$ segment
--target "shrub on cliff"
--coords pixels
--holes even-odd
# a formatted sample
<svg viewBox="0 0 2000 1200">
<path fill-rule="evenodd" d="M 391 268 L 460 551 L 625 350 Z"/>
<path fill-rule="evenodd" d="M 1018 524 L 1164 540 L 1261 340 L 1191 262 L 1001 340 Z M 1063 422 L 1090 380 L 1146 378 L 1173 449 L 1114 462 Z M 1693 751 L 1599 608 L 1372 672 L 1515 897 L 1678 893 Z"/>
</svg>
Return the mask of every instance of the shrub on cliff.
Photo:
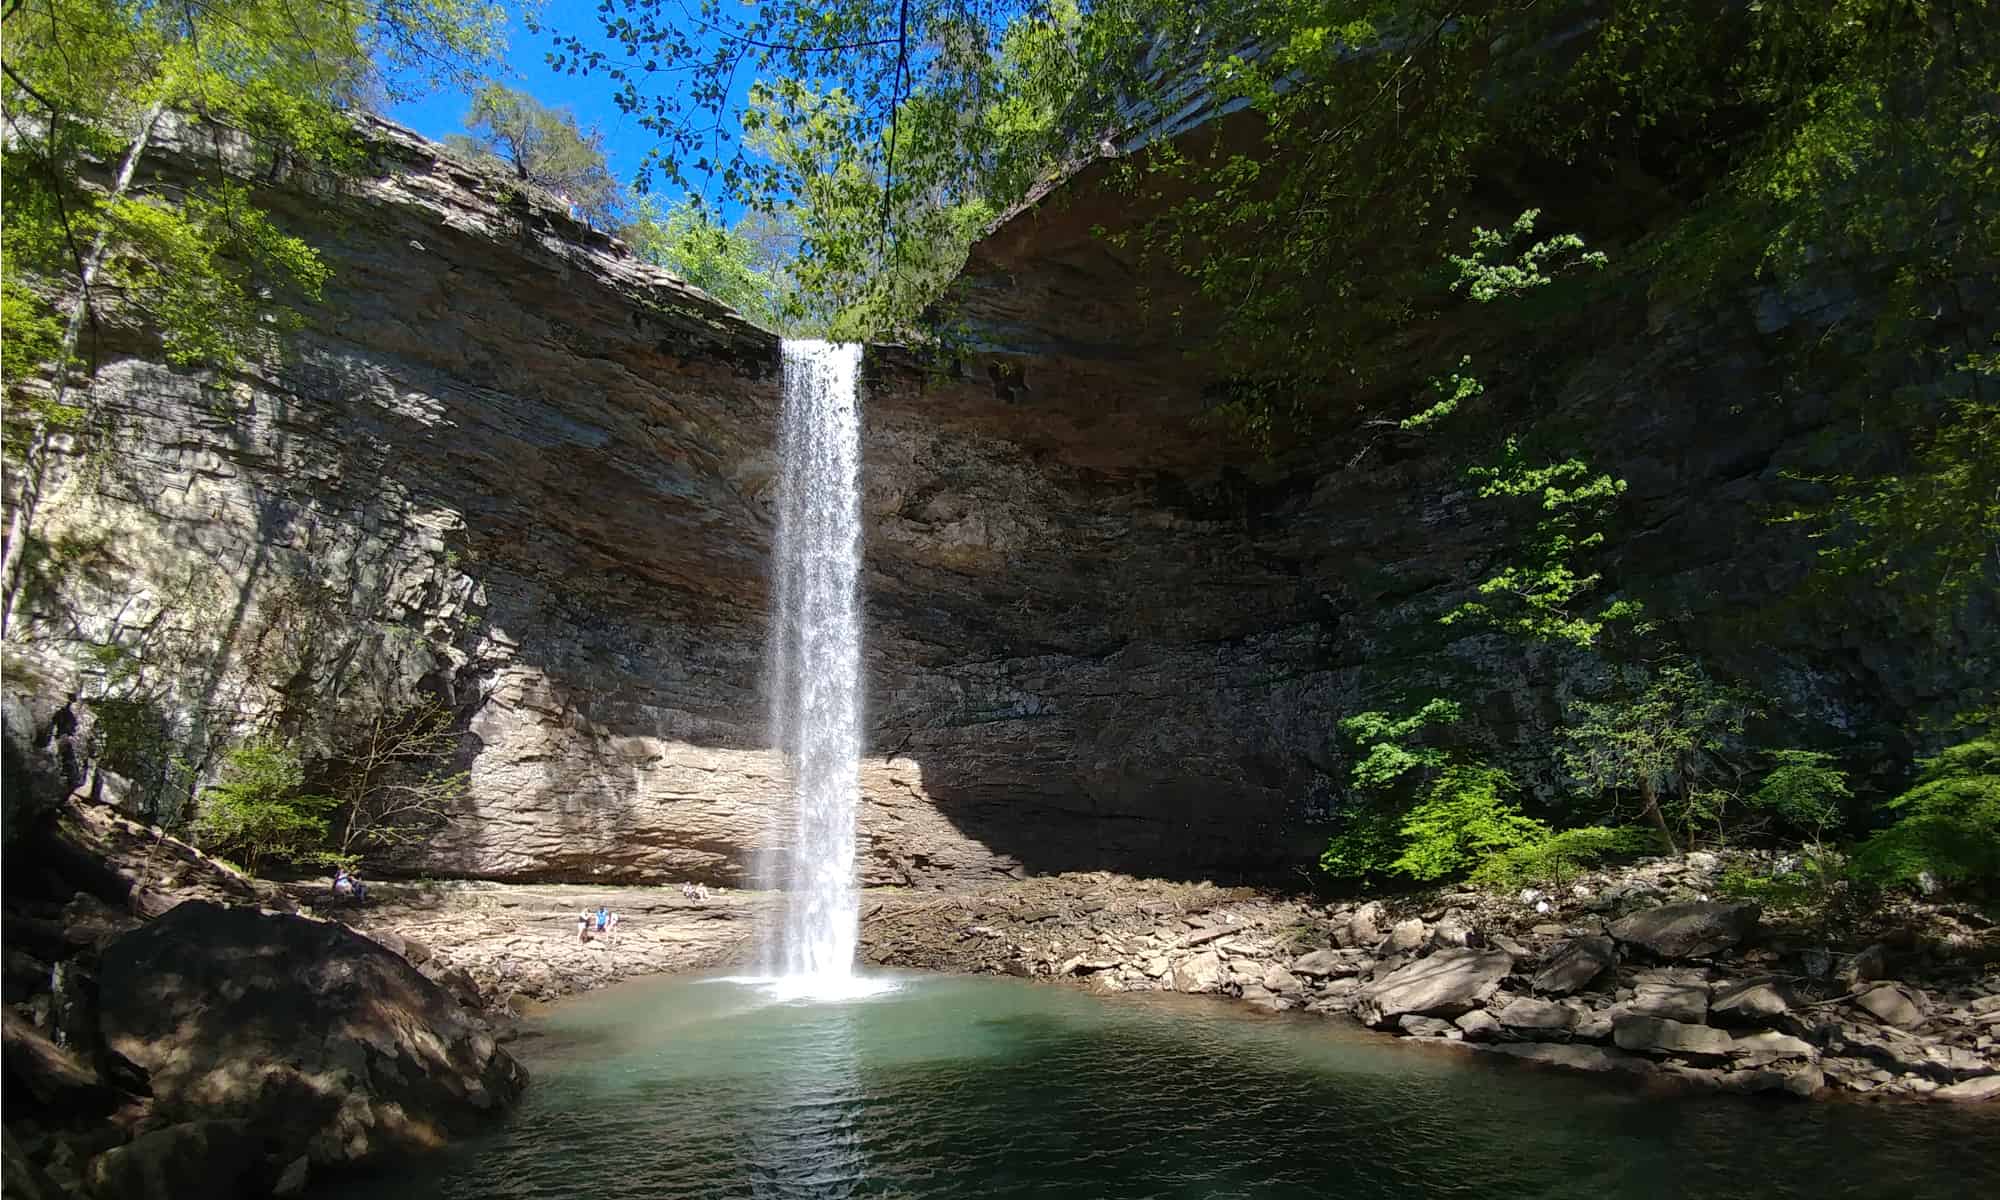
<svg viewBox="0 0 2000 1200">
<path fill-rule="evenodd" d="M 1871 836 L 1856 848 L 1853 864 L 1862 877 L 1884 883 L 1918 882 L 1925 874 L 1942 883 L 2000 882 L 2000 730 L 1953 747 L 1921 763 L 1917 784 L 1888 803 L 1887 808 L 1902 815 L 1894 825 Z"/>
<path fill-rule="evenodd" d="M 206 849 L 232 855 L 252 874 L 268 858 L 298 859 L 314 855 L 327 838 L 329 813 L 338 805 L 333 797 L 303 791 L 304 770 L 296 752 L 282 742 L 260 738 L 228 752 L 221 782 L 205 791 L 194 827 L 195 839 Z"/>
</svg>

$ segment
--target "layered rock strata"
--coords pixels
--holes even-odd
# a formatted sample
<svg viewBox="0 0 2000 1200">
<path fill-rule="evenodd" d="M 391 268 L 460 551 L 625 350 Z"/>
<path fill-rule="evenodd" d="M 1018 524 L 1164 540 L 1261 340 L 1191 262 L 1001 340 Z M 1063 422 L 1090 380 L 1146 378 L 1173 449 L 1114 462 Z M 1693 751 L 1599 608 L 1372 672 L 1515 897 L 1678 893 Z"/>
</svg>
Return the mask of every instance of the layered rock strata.
<svg viewBox="0 0 2000 1200">
<path fill-rule="evenodd" d="M 108 331 L 90 398 L 94 425 L 59 454 L 38 530 L 45 546 L 9 659 L 46 697 L 79 693 L 132 736 L 100 758 L 97 794 L 169 816 L 242 729 L 273 725 L 321 748 L 424 690 L 447 698 L 460 725 L 470 795 L 446 826 L 379 865 L 415 873 L 535 880 L 748 882 L 783 858 L 783 772 L 765 750 L 761 673 L 774 470 L 777 340 L 608 239 L 394 126 L 372 127 L 373 170 L 341 183 L 264 168 L 250 148 L 225 147 L 256 169 L 260 200 L 321 251 L 334 275 L 282 357 L 229 376 L 167 368 L 142 324 Z M 893 346 L 869 352 L 865 433 L 868 759 L 863 774 L 863 882 L 962 886 L 986 878 L 1102 868 L 1179 878 L 1289 878 L 1324 846 L 1349 764 L 1334 732 L 1342 715 L 1437 691 L 1465 696 L 1479 736 L 1532 787 L 1555 790 L 1541 744 L 1583 681 L 1575 664 L 1486 635 L 1442 638 L 1437 622 L 1491 566 L 1504 533 L 1442 449 L 1362 442 L 1352 429 L 1273 461 L 1204 425 L 1206 372 L 1139 310 L 1133 265 L 1090 231 L 1117 204 L 1094 167 L 1038 196 L 973 251 L 959 297 L 976 348 L 934 371 Z M 1859 302 L 1762 290 L 1687 309 L 1612 308 L 1533 384 L 1535 411 L 1577 428 L 1632 485 L 1634 537 L 1621 546 L 1620 580 L 1666 598 L 1677 632 L 1721 672 L 1757 680 L 1806 736 L 1855 735 L 1899 761 L 1912 716 L 1953 703 L 1963 679 L 1991 665 L 1991 632 L 1979 619 L 1918 639 L 1850 613 L 1839 646 L 1784 599 L 1809 549 L 1764 522 L 1788 472 L 1833 469 L 1849 457 L 1827 396 L 1762 400 L 1790 347 Z M 202 133 L 182 128 L 157 169 L 189 160 Z"/>
</svg>

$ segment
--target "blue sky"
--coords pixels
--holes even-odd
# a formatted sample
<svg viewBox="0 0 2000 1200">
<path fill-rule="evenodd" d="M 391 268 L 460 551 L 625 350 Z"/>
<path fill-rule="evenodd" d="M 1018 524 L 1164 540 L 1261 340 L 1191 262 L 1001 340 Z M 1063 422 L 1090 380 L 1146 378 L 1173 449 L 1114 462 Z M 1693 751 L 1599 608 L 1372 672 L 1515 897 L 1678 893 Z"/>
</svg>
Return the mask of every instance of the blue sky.
<svg viewBox="0 0 2000 1200">
<path fill-rule="evenodd" d="M 551 32 L 530 33 L 515 15 L 510 21 L 507 52 L 499 81 L 527 92 L 545 104 L 569 109 L 586 130 L 594 124 L 603 132 L 608 162 L 616 177 L 628 184 L 655 140 L 633 117 L 621 112 L 610 99 L 612 84 L 602 75 L 569 74 L 552 70 L 546 61 L 554 43 Z M 470 96 L 453 90 L 393 105 L 385 115 L 433 139 L 464 131 L 464 119 L 470 107 Z M 550 0 L 542 14 L 543 24 L 610 48 L 594 5 L 578 0 Z M 723 216 L 731 221 L 740 214 L 740 205 L 724 204 Z M 750 79 L 738 80 L 736 102 L 747 96 Z M 670 202 L 674 196 L 662 185 L 660 197 Z"/>
</svg>

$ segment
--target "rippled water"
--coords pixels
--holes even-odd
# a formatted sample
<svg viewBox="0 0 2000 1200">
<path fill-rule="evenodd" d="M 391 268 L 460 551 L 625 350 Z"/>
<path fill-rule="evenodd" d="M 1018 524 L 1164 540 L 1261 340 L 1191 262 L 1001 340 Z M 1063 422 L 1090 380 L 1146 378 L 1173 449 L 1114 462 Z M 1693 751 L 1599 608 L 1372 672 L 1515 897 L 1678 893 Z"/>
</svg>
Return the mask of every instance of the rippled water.
<svg viewBox="0 0 2000 1200">
<path fill-rule="evenodd" d="M 1911 1197 L 2000 1196 L 2000 1109 L 1843 1104 L 1643 1093 L 1598 1079 L 1532 1070 L 1458 1051 L 1410 1046 L 1310 1017 L 1260 1017 L 1225 1004 L 1174 997 L 1104 997 L 1012 980 L 901 975 L 894 990 L 836 1005 L 781 1002 L 754 983 L 676 979 L 629 984 L 558 1005 L 515 1050 L 536 1076 L 523 1107 L 504 1130 L 419 1165 L 338 1187 L 341 1197 L 587 1198 L 742 1197 L 1326 1197 L 1347 1200 L 1446 1197 Z"/>
</svg>

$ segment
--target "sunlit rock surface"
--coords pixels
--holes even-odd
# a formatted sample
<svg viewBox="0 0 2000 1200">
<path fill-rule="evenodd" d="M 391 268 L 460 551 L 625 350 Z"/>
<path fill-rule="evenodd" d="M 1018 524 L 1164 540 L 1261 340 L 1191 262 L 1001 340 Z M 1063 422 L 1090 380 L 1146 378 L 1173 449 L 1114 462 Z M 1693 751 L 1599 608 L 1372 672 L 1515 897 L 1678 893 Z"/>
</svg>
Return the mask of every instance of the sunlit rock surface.
<svg viewBox="0 0 2000 1200">
<path fill-rule="evenodd" d="M 291 176 L 260 195 L 325 255 L 334 277 L 282 360 L 227 378 L 167 368 L 143 328 L 107 328 L 91 402 L 101 421 L 61 461 L 41 530 L 63 553 L 44 565 L 26 604 L 18 663 L 48 694 L 135 695 L 212 770 L 218 743 L 254 722 L 322 741 L 347 717 L 432 687 L 453 697 L 472 790 L 450 826 L 384 864 L 413 872 L 526 879 L 746 882 L 761 858 L 785 853 L 773 808 L 787 792 L 765 737 L 762 685 L 778 404 L 777 339 L 586 228 L 394 127 L 377 126 L 374 174 L 339 186 Z M 1086 171 L 1026 205 L 975 249 L 959 290 L 974 349 L 932 371 L 900 348 L 875 347 L 866 361 L 864 882 L 925 884 L 1096 867 L 1184 878 L 1287 878 L 1323 846 L 1349 765 L 1335 729 L 1342 715 L 1446 691 L 1458 696 L 1501 758 L 1544 738 L 1581 681 L 1573 663 L 1488 635 L 1445 635 L 1436 623 L 1492 565 L 1502 528 L 1459 475 L 1460 456 L 1401 443 L 1361 449 L 1355 429 L 1269 460 L 1203 424 L 1205 372 L 1134 299 L 1134 268 L 1089 231 L 1120 210 Z M 1662 596 L 1677 632 L 1718 671 L 1756 680 L 1801 729 L 1862 738 L 1896 762 L 1914 717 L 1950 705 L 1963 676 L 1991 664 L 1991 636 L 1977 618 L 1919 637 L 1896 632 L 1883 610 L 1847 611 L 1837 632 L 1804 617 L 1795 597 L 1811 548 L 1767 521 L 1784 472 L 1837 467 L 1846 449 L 1825 396 L 1766 402 L 1782 353 L 1818 312 L 1763 293 L 1719 297 L 1709 308 L 1605 313 L 1599 340 L 1571 347 L 1535 381 L 1535 410 L 1583 426 L 1605 465 L 1631 479 L 1634 535 L 1619 542 L 1618 582 Z M 1522 755 L 1523 781 L 1552 793 L 1554 783 Z"/>
</svg>

